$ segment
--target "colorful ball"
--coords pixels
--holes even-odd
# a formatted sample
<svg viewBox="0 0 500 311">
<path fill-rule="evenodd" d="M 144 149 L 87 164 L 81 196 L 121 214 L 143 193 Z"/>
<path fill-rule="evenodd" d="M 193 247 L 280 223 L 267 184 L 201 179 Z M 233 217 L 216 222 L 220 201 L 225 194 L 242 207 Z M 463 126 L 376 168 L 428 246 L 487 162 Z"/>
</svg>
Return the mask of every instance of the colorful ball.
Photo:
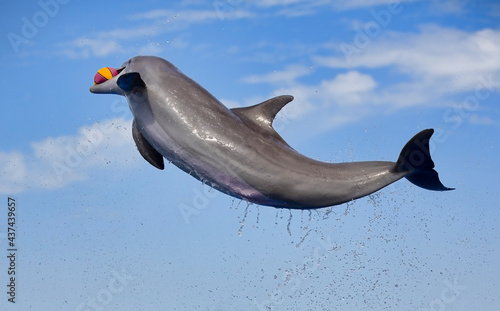
<svg viewBox="0 0 500 311">
<path fill-rule="evenodd" d="M 102 83 L 110 79 L 118 74 L 118 71 L 115 69 L 111 67 L 103 67 L 97 72 L 94 78 L 94 85 Z"/>
</svg>

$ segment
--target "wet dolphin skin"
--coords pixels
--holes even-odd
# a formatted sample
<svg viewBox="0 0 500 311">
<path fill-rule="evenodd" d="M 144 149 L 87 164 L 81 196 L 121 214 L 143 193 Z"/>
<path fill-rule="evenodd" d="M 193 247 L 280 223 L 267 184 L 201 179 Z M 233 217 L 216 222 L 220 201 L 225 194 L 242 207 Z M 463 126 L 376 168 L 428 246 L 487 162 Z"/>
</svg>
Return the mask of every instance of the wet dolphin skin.
<svg viewBox="0 0 500 311">
<path fill-rule="evenodd" d="M 216 189 L 229 195 L 258 204 L 282 208 L 311 209 L 335 205 L 368 195 L 404 177 L 414 184 L 425 189 L 442 191 L 451 189 L 441 183 L 430 156 L 429 141 L 433 133 L 433 129 L 426 129 L 415 135 L 403 148 L 396 162 L 374 161 L 332 164 L 317 161 L 301 155 L 285 142 L 272 126 L 274 118 L 281 108 L 293 100 L 292 96 L 287 95 L 275 97 L 251 107 L 228 109 L 206 90 L 166 60 L 151 56 L 138 56 L 129 60 L 116 70 L 117 74 L 90 87 L 91 93 L 115 94 L 125 96 L 134 117 L 132 135 L 139 151 L 146 160 L 158 169 L 164 169 L 164 158 L 189 174 Z"/>
</svg>

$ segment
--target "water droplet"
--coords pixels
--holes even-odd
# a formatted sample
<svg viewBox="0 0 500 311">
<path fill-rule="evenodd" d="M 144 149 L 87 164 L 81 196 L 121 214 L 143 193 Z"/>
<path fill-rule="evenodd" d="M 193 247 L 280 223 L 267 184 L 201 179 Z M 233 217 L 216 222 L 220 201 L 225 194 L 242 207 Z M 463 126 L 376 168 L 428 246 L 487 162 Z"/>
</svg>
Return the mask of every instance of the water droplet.
<svg viewBox="0 0 500 311">
<path fill-rule="evenodd" d="M 240 236 L 242 235 L 242 231 L 244 227 L 248 212 L 248 208 L 250 205 L 249 201 L 248 203 L 247 201 L 247 205 L 244 212 L 243 218 L 240 223 L 240 227 L 238 231 L 238 236 Z"/>
<path fill-rule="evenodd" d="M 299 248 L 300 246 L 304 241 L 309 234 L 312 230 L 313 229 L 309 229 L 304 236 L 299 242 L 299 243 L 296 244 L 296 248 Z"/>
<path fill-rule="evenodd" d="M 292 212 L 290 208 L 289 211 L 289 217 L 287 226 L 287 230 L 289 235 L 292 236 L 290 228 L 290 226 L 292 218 Z"/>
</svg>

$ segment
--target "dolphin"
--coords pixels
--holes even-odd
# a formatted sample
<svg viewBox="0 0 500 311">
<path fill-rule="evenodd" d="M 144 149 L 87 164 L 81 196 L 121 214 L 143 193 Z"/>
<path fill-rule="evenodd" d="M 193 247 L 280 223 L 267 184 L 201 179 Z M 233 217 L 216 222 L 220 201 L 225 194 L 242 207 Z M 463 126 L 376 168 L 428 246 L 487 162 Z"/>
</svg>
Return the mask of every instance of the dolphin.
<svg viewBox="0 0 500 311">
<path fill-rule="evenodd" d="M 230 109 L 226 107 L 200 85 L 185 75 L 171 63 L 161 58 L 152 56 L 139 56 L 130 59 L 116 70 L 117 74 L 108 80 L 90 87 L 91 93 L 115 94 L 125 96 L 133 115 L 132 134 L 137 147 L 144 159 L 158 169 L 164 169 L 164 158 L 200 181 L 228 195 L 261 205 L 293 209 L 314 209 L 341 204 L 370 194 L 404 177 L 414 184 L 425 189 L 441 191 L 452 190 L 441 183 L 430 155 L 429 144 L 434 129 L 426 129 L 415 135 L 403 148 L 396 162 L 378 161 L 343 163 L 327 163 L 314 160 L 298 153 L 273 129 L 273 121 L 277 113 L 287 104 L 293 100 L 292 96 L 286 95 L 274 97 L 254 106 Z"/>
</svg>

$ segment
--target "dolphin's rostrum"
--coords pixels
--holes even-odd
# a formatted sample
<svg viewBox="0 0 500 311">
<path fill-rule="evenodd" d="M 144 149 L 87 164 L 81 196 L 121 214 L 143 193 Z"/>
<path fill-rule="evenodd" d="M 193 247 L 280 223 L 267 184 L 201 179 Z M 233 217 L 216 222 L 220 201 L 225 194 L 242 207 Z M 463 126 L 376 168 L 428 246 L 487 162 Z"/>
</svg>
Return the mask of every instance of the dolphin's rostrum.
<svg viewBox="0 0 500 311">
<path fill-rule="evenodd" d="M 258 204 L 283 208 L 310 209 L 335 205 L 368 195 L 404 177 L 414 184 L 425 189 L 442 191 L 451 190 L 441 183 L 430 156 L 429 143 L 433 129 L 422 130 L 406 144 L 396 162 L 375 161 L 332 164 L 321 162 L 305 157 L 290 147 L 272 127 L 274 118 L 281 108 L 293 100 L 292 96 L 277 96 L 252 107 L 228 109 L 201 86 L 185 75 L 169 62 L 161 58 L 149 56 L 137 56 L 125 62 L 114 77 L 89 89 L 94 93 L 108 93 L 126 96 L 134 118 L 132 134 L 141 155 L 156 168 L 164 169 L 164 158 L 201 181 L 226 194 Z"/>
</svg>

